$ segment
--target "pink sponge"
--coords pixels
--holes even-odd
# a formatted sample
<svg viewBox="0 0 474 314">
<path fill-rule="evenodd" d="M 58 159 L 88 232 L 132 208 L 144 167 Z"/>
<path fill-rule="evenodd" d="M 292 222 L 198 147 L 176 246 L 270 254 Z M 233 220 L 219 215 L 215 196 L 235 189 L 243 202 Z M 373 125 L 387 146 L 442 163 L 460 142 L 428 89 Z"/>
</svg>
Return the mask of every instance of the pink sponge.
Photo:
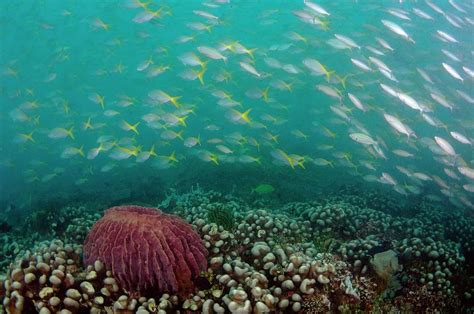
<svg viewBox="0 0 474 314">
<path fill-rule="evenodd" d="M 108 209 L 105 213 L 104 217 L 95 223 L 85 241 L 84 248 L 84 261 L 86 265 L 93 264 L 95 260 L 101 260 L 112 271 L 120 286 L 128 292 L 142 294 L 152 290 L 159 292 L 185 293 L 194 289 L 193 281 L 200 273 L 207 268 L 207 252 L 198 234 L 193 230 L 192 226 L 177 216 L 166 214 L 157 209 L 134 206 L 121 206 Z"/>
</svg>

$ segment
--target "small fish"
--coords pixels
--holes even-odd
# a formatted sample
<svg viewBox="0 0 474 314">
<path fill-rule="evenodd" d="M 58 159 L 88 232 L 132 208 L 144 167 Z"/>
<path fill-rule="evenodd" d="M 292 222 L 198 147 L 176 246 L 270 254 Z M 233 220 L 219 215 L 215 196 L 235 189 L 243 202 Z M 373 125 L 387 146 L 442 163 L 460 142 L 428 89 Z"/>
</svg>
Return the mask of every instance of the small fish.
<svg viewBox="0 0 474 314">
<path fill-rule="evenodd" d="M 312 160 L 315 165 L 320 166 L 327 166 L 334 167 L 333 164 L 334 163 L 323 158 L 316 158 Z"/>
<path fill-rule="evenodd" d="M 377 142 L 368 135 L 363 133 L 352 133 L 348 136 L 350 136 L 350 138 L 359 143 L 366 145 L 377 145 Z"/>
<path fill-rule="evenodd" d="M 78 155 L 85 157 L 85 155 L 83 151 L 83 146 L 82 146 L 78 148 L 76 147 L 68 147 L 64 149 L 61 155 L 61 158 L 69 158 Z"/>
<path fill-rule="evenodd" d="M 180 103 L 179 105 L 178 100 L 182 97 L 180 96 L 172 96 L 160 90 L 154 90 L 147 95 L 154 100 L 158 101 L 161 104 L 169 103 L 173 104 L 176 108 L 180 108 Z"/>
<path fill-rule="evenodd" d="M 396 149 L 392 151 L 395 155 L 397 155 L 401 157 L 407 158 L 414 157 L 414 155 L 404 150 L 398 149 Z"/>
<path fill-rule="evenodd" d="M 211 20 L 219 20 L 219 17 L 216 16 L 208 12 L 200 10 L 193 10 L 193 13 L 197 15 L 205 18 Z"/>
<path fill-rule="evenodd" d="M 457 168 L 459 172 L 468 178 L 473 179 L 474 181 L 474 169 L 471 168 L 466 166 L 461 166 Z"/>
<path fill-rule="evenodd" d="M 48 135 L 49 138 L 56 139 L 60 139 L 64 138 L 69 137 L 72 139 L 74 139 L 75 138 L 73 132 L 73 127 L 69 128 L 71 129 L 59 128 L 55 128 L 50 131 Z"/>
<path fill-rule="evenodd" d="M 384 84 L 380 84 L 380 86 L 385 92 L 391 96 L 396 97 L 398 98 L 399 94 L 396 90 L 389 86 Z"/>
<path fill-rule="evenodd" d="M 331 76 L 334 72 L 335 71 L 330 71 L 322 64 L 317 60 L 308 58 L 308 59 L 303 60 L 303 64 L 310 70 L 312 74 L 317 76 L 321 75 L 325 75 L 328 82 L 330 81 Z"/>
<path fill-rule="evenodd" d="M 350 93 L 348 93 L 348 96 L 351 101 L 354 105 L 356 107 L 360 110 L 364 112 L 367 110 L 360 100 L 357 97 Z"/>
<path fill-rule="evenodd" d="M 398 98 L 406 105 L 411 108 L 417 110 L 418 110 L 421 112 L 425 111 L 424 110 L 415 99 L 408 95 L 400 92 L 401 93 L 397 93 Z"/>
<path fill-rule="evenodd" d="M 120 123 L 120 127 L 124 130 L 127 131 L 131 131 L 138 135 L 139 135 L 138 128 L 138 127 L 140 124 L 140 122 L 138 122 L 135 124 L 130 124 L 124 120 Z"/>
<path fill-rule="evenodd" d="M 324 8 L 319 5 L 309 1 L 308 0 L 304 0 L 304 3 L 306 7 L 307 7 L 316 13 L 320 15 L 327 16 L 328 16 L 331 14 L 324 9 Z"/>
<path fill-rule="evenodd" d="M 200 53 L 208 57 L 209 58 L 216 60 L 222 60 L 225 62 L 227 62 L 227 57 L 223 55 L 216 49 L 211 47 L 203 46 L 199 46 L 197 49 Z"/>
<path fill-rule="evenodd" d="M 189 137 L 185 139 L 183 143 L 185 147 L 191 148 L 197 145 L 201 145 L 200 140 L 200 136 L 196 137 Z"/>
<path fill-rule="evenodd" d="M 377 37 L 376 38 L 376 39 L 381 46 L 388 50 L 393 51 L 394 51 L 394 47 L 393 49 L 384 39 Z"/>
<path fill-rule="evenodd" d="M 437 33 L 442 40 L 453 43 L 459 43 L 458 40 L 451 35 L 443 31 L 437 30 Z"/>
<path fill-rule="evenodd" d="M 275 190 L 275 189 L 272 185 L 264 183 L 260 184 L 251 190 L 251 193 L 255 193 L 260 195 L 264 195 L 273 193 Z"/>
<path fill-rule="evenodd" d="M 100 95 L 96 93 L 89 95 L 89 99 L 93 102 L 100 105 L 103 110 L 105 106 L 105 97 Z"/>
<path fill-rule="evenodd" d="M 386 113 L 384 113 L 384 117 L 387 122 L 397 131 L 408 136 L 409 138 L 412 137 L 416 137 L 415 133 L 409 127 L 404 124 L 398 119 L 396 117 Z"/>
<path fill-rule="evenodd" d="M 353 64 L 360 69 L 366 72 L 372 71 L 372 70 L 368 65 L 361 61 L 357 59 L 352 58 L 350 59 Z"/>
<path fill-rule="evenodd" d="M 461 67 L 463 68 L 464 72 L 470 76 L 472 78 L 474 78 L 474 70 L 469 68 L 465 66 Z"/>
<path fill-rule="evenodd" d="M 243 112 L 238 111 L 234 109 L 230 109 L 227 113 L 227 115 L 226 115 L 228 119 L 235 123 L 241 124 L 250 123 L 251 121 L 249 117 L 249 115 L 252 109 L 248 109 L 247 111 Z"/>
<path fill-rule="evenodd" d="M 409 41 L 413 43 L 415 43 L 415 42 L 405 31 L 405 30 L 395 23 L 387 20 L 383 20 L 381 21 L 383 25 L 396 34 Z"/>
<path fill-rule="evenodd" d="M 418 172 L 414 172 L 413 175 L 414 177 L 423 181 L 430 181 L 433 179 L 430 176 L 424 173 Z"/>
<path fill-rule="evenodd" d="M 246 62 L 239 62 L 240 65 L 242 69 L 243 69 L 249 73 L 259 78 L 263 77 L 262 76 L 262 74 L 257 71 L 254 66 L 253 66 Z"/>
<path fill-rule="evenodd" d="M 440 137 L 436 136 L 434 138 L 436 143 L 445 153 L 451 156 L 455 156 L 457 155 L 454 149 L 448 141 Z"/>
<path fill-rule="evenodd" d="M 394 185 L 394 186 L 398 184 L 397 182 L 389 173 L 383 172 L 381 177 L 379 179 L 380 182 L 385 184 Z"/>
<path fill-rule="evenodd" d="M 326 85 L 322 85 L 320 84 L 315 86 L 316 88 L 316 89 L 329 96 L 337 99 L 340 101 L 342 101 L 342 97 L 340 93 L 335 89 L 333 87 Z"/>
<path fill-rule="evenodd" d="M 461 81 L 462 83 L 464 80 L 458 72 L 451 66 L 450 65 L 443 62 L 442 65 L 445 70 L 453 77 L 456 79 Z"/>
<path fill-rule="evenodd" d="M 429 14 L 425 12 L 420 9 L 416 8 L 413 8 L 413 12 L 418 16 L 425 19 L 429 20 L 433 20 L 433 17 L 429 15 Z"/>
<path fill-rule="evenodd" d="M 226 154 L 232 154 L 234 153 L 231 149 L 226 146 L 222 145 L 216 145 L 217 150 L 218 150 L 223 153 Z"/>
<path fill-rule="evenodd" d="M 418 73 L 422 76 L 422 78 L 431 84 L 434 84 L 430 76 L 423 70 L 419 68 L 417 68 Z"/>
<path fill-rule="evenodd" d="M 355 41 L 348 37 L 343 35 L 337 34 L 333 35 L 340 41 L 344 43 L 346 45 L 351 48 L 354 48 L 361 49 L 361 48 Z"/>
<path fill-rule="evenodd" d="M 451 131 L 450 134 L 454 139 L 463 144 L 472 145 L 472 143 L 468 138 L 461 134 L 457 132 Z"/>
</svg>

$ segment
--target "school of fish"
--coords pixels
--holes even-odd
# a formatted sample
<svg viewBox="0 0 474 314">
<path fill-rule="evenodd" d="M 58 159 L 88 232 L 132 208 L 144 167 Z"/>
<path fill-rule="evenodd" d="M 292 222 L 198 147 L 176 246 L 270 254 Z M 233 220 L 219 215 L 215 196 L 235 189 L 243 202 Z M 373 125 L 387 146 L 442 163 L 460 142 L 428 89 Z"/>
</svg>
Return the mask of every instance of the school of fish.
<svg viewBox="0 0 474 314">
<path fill-rule="evenodd" d="M 474 40 L 474 4 L 463 1 L 391 1 L 383 2 L 347 1 L 347 8 L 331 1 L 289 1 L 284 7 L 265 1 L 265 8 L 248 1 L 219 0 L 170 2 L 131 0 L 114 5 L 105 3 L 89 15 L 80 15 L 78 6 L 68 8 L 68 2 L 49 15 L 55 17 L 49 22 L 39 15 L 6 27 L 23 27 L 37 47 L 24 43 L 20 53 L 11 56 L 6 48 L 2 56 L 1 121 L 4 133 L 0 166 L 17 171 L 26 184 L 44 184 L 74 169 L 81 169 L 75 185 L 87 184 L 96 174 L 115 172 L 122 168 L 145 165 L 157 173 L 193 158 L 219 166 L 231 163 L 287 167 L 288 171 L 331 170 L 338 169 L 351 176 L 389 187 L 403 196 L 426 195 L 433 201 L 449 201 L 456 206 L 474 209 Z M 86 37 L 76 43 L 66 32 Z M 48 53 L 34 60 L 35 48 Z M 12 4 L 2 4 L 6 12 L 14 14 Z M 357 15 L 369 16 L 361 21 Z"/>
</svg>

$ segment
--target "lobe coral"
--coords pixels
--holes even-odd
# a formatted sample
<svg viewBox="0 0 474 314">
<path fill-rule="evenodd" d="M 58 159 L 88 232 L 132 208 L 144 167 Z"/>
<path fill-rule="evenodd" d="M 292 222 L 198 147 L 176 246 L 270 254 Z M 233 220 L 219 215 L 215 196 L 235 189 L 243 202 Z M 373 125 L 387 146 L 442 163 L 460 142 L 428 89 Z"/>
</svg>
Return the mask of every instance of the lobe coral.
<svg viewBox="0 0 474 314">
<path fill-rule="evenodd" d="M 84 248 L 84 261 L 87 266 L 98 260 L 102 261 L 113 274 L 122 288 L 132 293 L 145 294 L 151 291 L 160 292 L 185 293 L 190 292 L 194 287 L 193 280 L 199 276 L 200 272 L 207 269 L 207 251 L 204 246 L 199 235 L 193 230 L 192 226 L 177 216 L 166 214 L 157 209 L 134 206 L 119 206 L 108 209 L 103 217 L 95 223 L 85 241 Z"/>
</svg>

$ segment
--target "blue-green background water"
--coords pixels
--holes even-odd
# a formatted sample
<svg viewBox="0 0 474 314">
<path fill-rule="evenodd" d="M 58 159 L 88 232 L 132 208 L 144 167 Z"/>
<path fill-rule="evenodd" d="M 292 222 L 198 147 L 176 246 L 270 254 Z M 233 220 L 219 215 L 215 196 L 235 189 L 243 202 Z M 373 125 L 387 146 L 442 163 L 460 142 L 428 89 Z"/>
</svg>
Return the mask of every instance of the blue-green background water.
<svg viewBox="0 0 474 314">
<path fill-rule="evenodd" d="M 447 2 L 437 4 L 445 13 L 437 13 L 426 2 L 374 1 L 318 1 L 331 15 L 317 15 L 301 1 L 230 1 L 226 3 L 195 1 L 156 1 L 140 6 L 134 1 L 6 1 L 1 3 L 1 158 L 1 200 L 4 207 L 11 205 L 25 210 L 32 209 L 38 201 L 59 197 L 65 202 L 81 202 L 91 198 L 145 202 L 169 187 L 187 189 L 194 184 L 246 193 L 261 182 L 274 185 L 282 199 L 307 198 L 349 183 L 399 194 L 401 200 L 424 198 L 473 210 L 473 180 L 460 172 L 459 167 L 474 168 L 472 146 L 458 142 L 448 132 L 456 131 L 472 141 L 474 124 L 473 79 L 462 67 L 473 68 L 472 3 L 458 1 L 465 12 L 461 12 Z M 438 127 L 429 124 L 419 113 L 383 91 L 379 84 L 385 84 L 412 97 L 432 110 L 428 114 L 439 123 Z M 396 116 L 416 133 L 416 138 L 397 133 L 383 118 L 384 112 Z M 329 82 L 322 76 L 313 76 L 303 62 L 307 58 L 316 59 L 334 74 Z M 362 49 L 337 49 L 328 44 L 337 33 L 354 40 Z M 373 153 L 373 145 L 363 145 L 352 140 L 349 135 L 354 132 L 369 134 L 387 158 Z M 229 43 L 232 49 L 221 52 L 228 60 L 214 60 L 199 52 L 198 46 L 217 48 Z M 159 90 L 180 98 L 178 107 L 151 99 L 150 92 Z M 368 59 L 369 55 L 383 60 L 399 82 L 388 80 Z M 414 44 L 393 33 L 382 24 L 381 19 L 397 23 L 415 40 Z M 230 108 L 219 105 L 215 91 L 224 91 L 241 105 Z M 448 156 L 433 140 L 435 136 L 445 138 L 456 150 L 456 156 Z M 323 22 L 323 27 L 303 21 L 295 15 L 295 11 L 309 12 Z M 194 67 L 182 63 L 180 57 L 193 52 L 206 65 Z M 296 73 L 269 67 L 268 57 L 296 68 Z M 97 140 L 106 135 L 108 148 L 92 159 L 89 152 L 100 145 Z M 341 101 L 319 91 L 315 85 L 329 86 L 340 93 Z M 454 106 L 453 110 L 443 107 L 429 96 L 435 91 Z M 57 128 L 71 129 L 74 137 L 54 138 L 51 132 Z M 369 110 L 362 112 L 349 100 L 347 93 L 355 94 Z M 444 70 L 442 62 L 452 65 L 463 78 L 462 83 Z M 137 23 L 133 19 L 147 12 L 159 12 L 149 22 Z M 351 62 L 351 57 L 371 65 L 372 71 L 364 72 Z M 262 77 L 257 77 L 241 68 L 240 61 L 253 65 Z M 249 122 L 228 118 L 237 112 L 242 113 L 250 109 Z M 205 69 L 202 83 L 182 77 Z M 451 34 L 459 42 L 453 43 L 440 40 L 437 30 Z M 406 11 L 411 20 L 404 20 L 390 14 L 391 9 Z M 123 121 L 138 125 L 138 134 L 122 129 Z M 423 19 L 412 12 L 417 7 L 432 16 L 432 20 Z M 395 178 L 395 185 L 379 182 L 384 172 Z M 396 149 L 408 150 L 414 157 L 403 158 L 392 153 Z M 383 48 L 375 37 L 384 38 L 395 51 Z M 140 159 L 154 145 L 156 153 L 144 161 Z M 190 137 L 199 137 L 200 145 L 185 145 Z M 92 100 L 97 94 L 104 97 L 104 108 Z M 150 71 L 161 66 L 166 70 L 151 78 Z M 432 83 L 423 79 L 417 69 L 429 73 Z M 456 62 L 444 54 L 442 48 L 460 58 Z M 183 139 L 168 137 L 170 131 L 180 133 Z M 202 17 L 196 10 L 211 14 L 218 19 Z M 331 106 L 341 109 L 348 118 L 336 114 Z M 151 114 L 156 122 L 147 124 L 145 115 Z M 322 158 L 330 164 L 322 166 L 313 162 Z M 409 169 L 411 176 L 401 173 L 397 166 Z M 413 173 L 424 173 L 429 179 L 421 180 Z M 384 54 L 376 55 L 366 47 L 373 47 Z M 247 52 L 235 51 L 237 41 Z M 268 100 L 259 94 L 268 87 Z M 148 59 L 153 61 L 143 70 L 139 70 Z M 346 85 L 337 79 L 348 75 Z M 174 121 L 176 117 L 185 119 L 185 124 Z M 294 31 L 305 40 L 296 40 Z M 184 43 L 183 35 L 193 37 Z M 124 107 L 124 100 L 134 103 Z"/>
</svg>

